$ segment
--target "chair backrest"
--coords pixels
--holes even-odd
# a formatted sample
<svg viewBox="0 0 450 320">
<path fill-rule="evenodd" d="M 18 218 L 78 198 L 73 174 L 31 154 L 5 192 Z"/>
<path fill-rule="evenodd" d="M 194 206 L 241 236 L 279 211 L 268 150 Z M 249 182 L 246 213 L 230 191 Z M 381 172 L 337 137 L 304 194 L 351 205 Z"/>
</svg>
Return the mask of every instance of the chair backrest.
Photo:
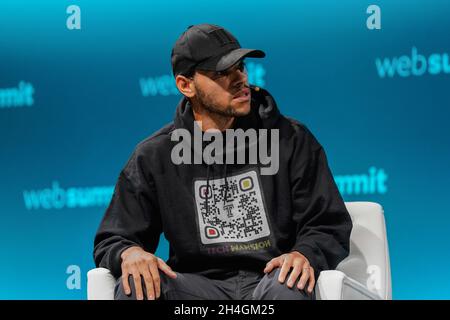
<svg viewBox="0 0 450 320">
<path fill-rule="evenodd" d="M 351 278 L 366 286 L 368 290 L 377 294 L 383 299 L 392 299 L 391 275 L 389 253 L 384 212 L 382 206 L 377 203 L 371 202 L 345 202 L 353 223 L 353 227 L 350 239 L 350 255 L 340 263 L 336 269 L 341 271 Z"/>
</svg>

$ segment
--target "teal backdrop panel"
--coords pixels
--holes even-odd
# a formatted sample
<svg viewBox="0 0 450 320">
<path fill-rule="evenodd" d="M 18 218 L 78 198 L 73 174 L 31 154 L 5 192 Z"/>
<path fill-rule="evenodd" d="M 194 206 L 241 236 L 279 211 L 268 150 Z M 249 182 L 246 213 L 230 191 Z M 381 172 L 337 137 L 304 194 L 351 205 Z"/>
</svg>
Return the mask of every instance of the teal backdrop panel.
<svg viewBox="0 0 450 320">
<path fill-rule="evenodd" d="M 171 73 L 170 52 L 175 40 L 190 24 L 209 23 L 221 25 L 232 32 L 244 47 L 263 49 L 267 55 L 265 59 L 247 59 L 250 82 L 265 88 L 273 94 L 282 112 L 306 124 L 325 148 L 333 174 L 346 201 L 376 201 L 385 208 L 391 262 L 393 299 L 450 299 L 450 249 L 450 204 L 449 200 L 450 160 L 450 2 L 442 0 L 382 1 L 217 1 L 86 1 L 20 1 L 1 0 L 0 5 L 0 249 L 1 299 L 86 299 L 86 272 L 93 267 L 93 238 L 110 199 L 118 175 L 137 143 L 170 121 L 180 98 Z M 374 3 L 381 9 L 381 29 L 368 30 L 366 9 Z M 71 5 L 79 7 L 81 29 L 70 29 Z M 162 235 L 157 254 L 165 260 L 168 255 L 168 243 Z"/>
</svg>

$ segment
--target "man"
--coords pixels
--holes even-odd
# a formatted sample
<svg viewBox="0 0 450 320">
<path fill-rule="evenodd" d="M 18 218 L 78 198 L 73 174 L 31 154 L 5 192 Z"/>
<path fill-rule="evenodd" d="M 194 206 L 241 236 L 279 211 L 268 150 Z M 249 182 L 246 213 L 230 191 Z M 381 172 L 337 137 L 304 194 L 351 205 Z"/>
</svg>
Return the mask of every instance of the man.
<svg viewBox="0 0 450 320">
<path fill-rule="evenodd" d="M 177 107 L 174 121 L 138 144 L 119 176 L 111 202 L 96 234 L 94 254 L 96 266 L 108 268 L 117 279 L 115 299 L 314 299 L 314 287 L 320 271 L 334 268 L 348 255 L 351 220 L 331 174 L 323 148 L 308 129 L 302 124 L 281 115 L 273 98 L 266 90 L 249 85 L 243 60 L 247 57 L 261 58 L 266 55 L 261 50 L 243 49 L 235 37 L 225 29 L 216 25 L 200 24 L 188 28 L 177 41 L 172 51 L 172 65 L 177 87 L 183 96 Z M 244 134 L 252 130 L 268 130 L 279 139 L 271 142 L 271 156 L 278 156 L 278 166 L 269 173 L 262 174 L 267 162 L 263 163 L 260 152 L 257 162 L 211 161 L 202 156 L 213 140 L 201 141 L 200 155 L 195 140 L 196 130 L 205 133 L 216 132 L 215 139 L 224 138 L 230 129 Z M 168 263 L 154 255 L 162 231 L 170 245 Z M 241 139 L 237 146 L 231 149 L 230 159 L 238 158 L 240 150 L 250 158 L 253 148 L 250 139 Z M 186 133 L 188 137 L 179 156 L 187 161 L 174 160 L 181 136 Z M 220 156 L 220 150 L 210 154 L 216 157 Z M 260 135 L 257 142 L 264 141 Z"/>
</svg>

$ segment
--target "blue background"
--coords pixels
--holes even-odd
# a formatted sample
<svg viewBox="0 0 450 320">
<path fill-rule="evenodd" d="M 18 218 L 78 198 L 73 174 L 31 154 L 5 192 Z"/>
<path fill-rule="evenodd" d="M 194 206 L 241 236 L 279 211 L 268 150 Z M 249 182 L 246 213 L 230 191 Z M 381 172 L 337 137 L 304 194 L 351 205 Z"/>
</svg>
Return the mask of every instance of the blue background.
<svg viewBox="0 0 450 320">
<path fill-rule="evenodd" d="M 450 209 L 448 190 L 450 153 L 449 142 L 450 73 L 403 77 L 379 77 L 375 60 L 410 55 L 413 47 L 422 55 L 450 53 L 450 3 L 444 0 L 426 1 L 235 1 L 220 2 L 202 1 L 0 1 L 0 90 L 18 87 L 21 81 L 32 84 L 34 89 L 32 106 L 0 107 L 0 249 L 0 299 L 86 299 L 86 272 L 94 266 L 92 254 L 94 236 L 107 204 L 72 208 L 66 206 L 60 209 L 28 208 L 25 201 L 25 191 L 51 189 L 55 180 L 62 189 L 113 185 L 136 144 L 171 120 L 180 95 L 142 95 L 140 79 L 171 75 L 170 51 L 174 42 L 189 24 L 206 23 L 220 24 L 233 33 L 244 47 L 259 48 L 267 53 L 266 59 L 252 59 L 265 70 L 263 86 L 273 94 L 282 112 L 306 124 L 324 146 L 334 175 L 367 174 L 369 167 L 382 168 L 388 176 L 386 193 L 343 194 L 345 201 L 376 201 L 384 206 L 387 223 L 394 299 L 450 299 L 449 251 Z M 381 7 L 381 30 L 368 30 L 366 9 L 371 3 Z M 76 3 L 81 9 L 81 30 L 68 30 L 66 7 Z M 69 265 L 78 265 L 82 276 L 80 289 L 68 289 L 66 282 Z M 167 259 L 167 242 L 163 239 L 156 254 Z"/>
</svg>

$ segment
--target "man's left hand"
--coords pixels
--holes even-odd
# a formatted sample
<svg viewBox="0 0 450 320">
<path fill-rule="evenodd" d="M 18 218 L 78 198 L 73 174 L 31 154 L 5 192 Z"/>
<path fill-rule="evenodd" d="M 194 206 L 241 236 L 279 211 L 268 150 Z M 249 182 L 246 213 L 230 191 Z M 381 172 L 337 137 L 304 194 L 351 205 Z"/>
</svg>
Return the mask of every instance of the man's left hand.
<svg viewBox="0 0 450 320">
<path fill-rule="evenodd" d="M 315 280 L 314 269 L 310 265 L 309 261 L 304 255 L 297 251 L 292 251 L 292 252 L 281 255 L 269 261 L 264 269 L 264 273 L 269 273 L 273 268 L 281 267 L 278 280 L 283 284 L 289 271 L 293 268 L 290 274 L 289 278 L 287 282 L 287 286 L 292 289 L 292 287 L 299 276 L 300 276 L 300 280 L 298 282 L 297 287 L 299 290 L 303 290 L 307 282 L 309 282 L 307 289 L 308 293 L 311 294 L 313 290 L 315 284 Z"/>
</svg>

